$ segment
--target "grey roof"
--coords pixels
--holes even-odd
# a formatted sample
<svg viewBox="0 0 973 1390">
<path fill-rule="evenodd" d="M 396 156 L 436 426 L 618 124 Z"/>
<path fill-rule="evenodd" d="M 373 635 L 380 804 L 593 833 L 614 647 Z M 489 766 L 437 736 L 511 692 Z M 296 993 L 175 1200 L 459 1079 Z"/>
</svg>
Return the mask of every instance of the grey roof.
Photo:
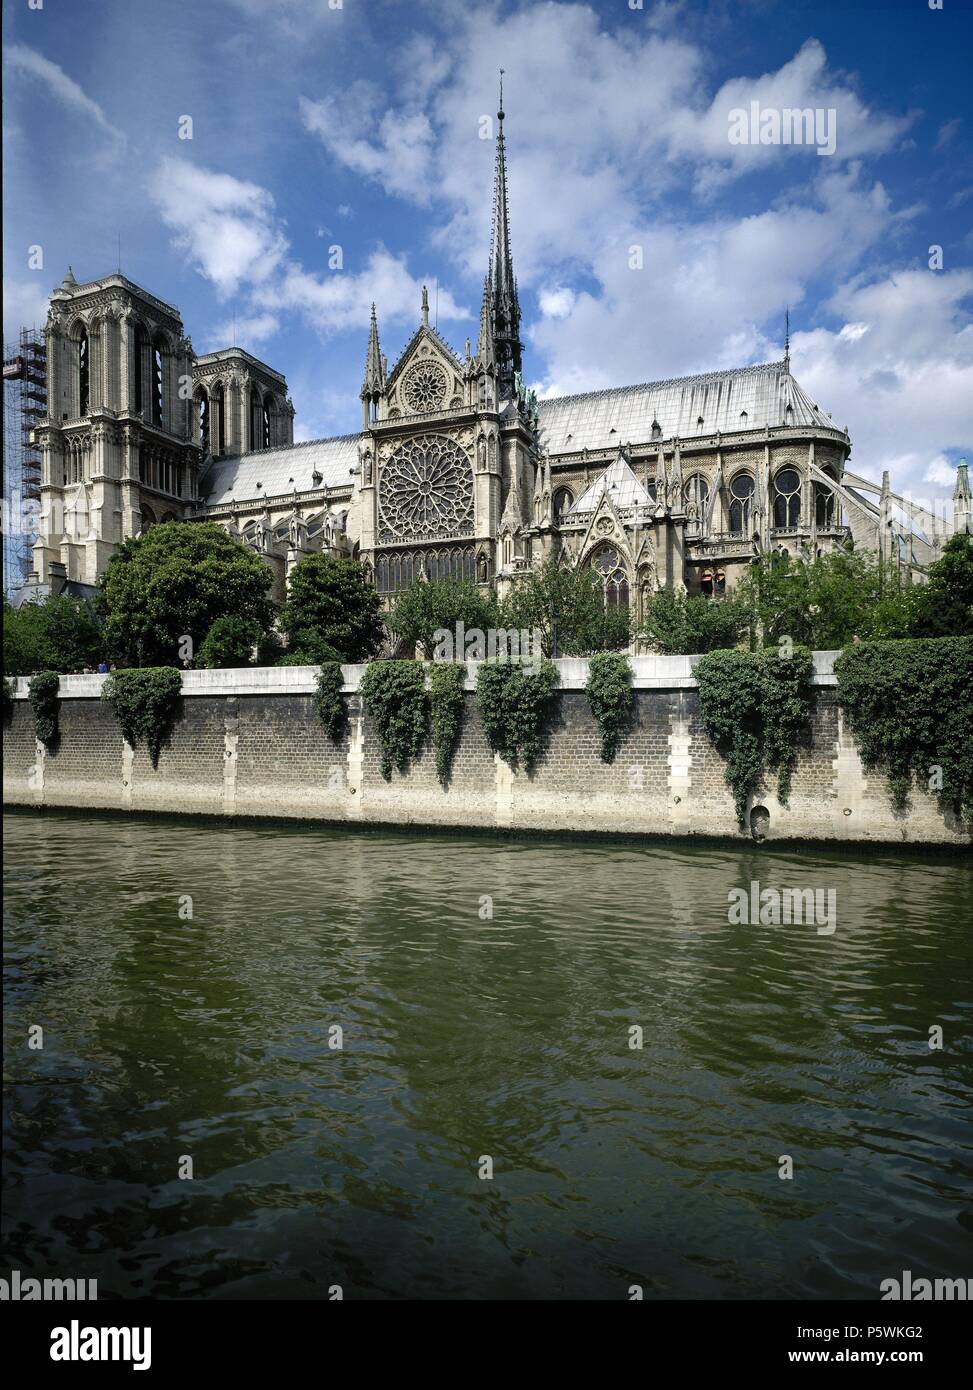
<svg viewBox="0 0 973 1390">
<path fill-rule="evenodd" d="M 637 479 L 625 459 L 619 456 L 584 492 L 573 505 L 568 515 L 572 517 L 594 511 L 605 491 L 618 509 L 625 509 L 635 506 L 650 507 L 651 500 L 645 488 Z"/>
<path fill-rule="evenodd" d="M 256 451 L 242 455 L 213 458 L 205 470 L 200 481 L 200 498 L 207 506 L 226 506 L 232 501 L 245 502 L 292 493 L 352 484 L 351 470 L 358 464 L 357 446 L 360 435 L 354 434 Z M 312 476 L 317 471 L 323 480 L 316 484 Z"/>
<path fill-rule="evenodd" d="M 836 428 L 828 415 L 819 409 L 791 375 L 785 361 L 783 361 L 538 401 L 541 445 L 553 454 L 618 447 L 622 443 L 642 444 L 652 441 L 654 423 L 659 426 L 658 438 L 669 439 L 675 436 L 688 441 L 697 436 L 792 424 Z"/>
</svg>

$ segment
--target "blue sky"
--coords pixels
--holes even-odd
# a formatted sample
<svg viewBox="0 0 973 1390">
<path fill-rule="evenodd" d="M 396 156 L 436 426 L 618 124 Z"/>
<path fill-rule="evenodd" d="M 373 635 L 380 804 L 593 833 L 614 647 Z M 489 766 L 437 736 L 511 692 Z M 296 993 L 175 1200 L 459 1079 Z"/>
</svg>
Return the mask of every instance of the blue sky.
<svg viewBox="0 0 973 1390">
<path fill-rule="evenodd" d="M 527 331 L 526 376 L 544 394 L 627 384 L 781 356 L 784 304 L 791 304 L 792 358 L 797 378 L 853 437 L 852 467 L 925 497 L 951 492 L 955 459 L 973 452 L 973 129 L 968 61 L 973 48 L 973 0 L 873 0 L 711 0 L 526 4 L 428 0 L 193 0 L 42 0 L 5 0 L 5 334 L 43 319 L 46 297 L 71 263 L 80 281 L 113 271 L 120 237 L 123 272 L 178 308 L 199 353 L 237 341 L 288 376 L 300 439 L 355 430 L 370 302 L 377 301 L 382 346 L 392 362 L 417 325 L 421 283 L 438 284 L 438 328 L 458 351 L 474 333 L 488 246 L 493 147 L 482 119 L 495 113 L 497 68 L 505 72 L 513 245 Z M 799 146 L 731 146 L 727 113 L 756 99 L 763 105 L 835 109 L 838 129 L 834 156 Z M 27 269 L 29 246 L 43 247 L 44 270 Z M 929 269 L 929 246 L 942 246 L 943 269 Z M 179 140 L 180 116 L 192 116 L 193 139 Z M 631 269 L 630 246 L 642 247 L 643 269 Z M 328 268 L 332 245 L 341 246 L 342 269 Z"/>
</svg>

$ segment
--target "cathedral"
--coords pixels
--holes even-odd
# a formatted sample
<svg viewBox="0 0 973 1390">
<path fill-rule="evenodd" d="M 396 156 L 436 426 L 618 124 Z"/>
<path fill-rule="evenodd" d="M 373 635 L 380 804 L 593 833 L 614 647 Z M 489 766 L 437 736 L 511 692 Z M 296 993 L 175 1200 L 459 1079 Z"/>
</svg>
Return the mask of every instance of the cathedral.
<svg viewBox="0 0 973 1390">
<path fill-rule="evenodd" d="M 51 298 L 46 333 L 47 413 L 34 432 L 41 459 L 39 529 L 21 600 L 58 592 L 90 593 L 119 543 L 162 521 L 212 519 L 263 557 L 274 574 L 273 597 L 283 599 L 289 573 L 304 555 L 318 551 L 360 559 L 387 603 L 417 579 L 462 578 L 505 591 L 546 560 L 593 569 L 609 607 L 626 608 L 638 622 L 651 595 L 662 587 L 719 599 L 762 553 L 812 557 L 849 545 L 877 552 L 908 581 L 921 580 L 949 533 L 971 529 L 970 487 L 964 464 L 959 468 L 951 524 L 892 492 L 887 473 L 880 486 L 849 470 L 850 435 L 802 388 L 791 372 L 788 346 L 781 361 L 542 400 L 525 385 L 520 305 L 511 249 L 503 110 L 498 111 L 491 247 L 475 348 L 457 353 L 431 325 L 425 289 L 417 329 L 391 368 L 382 349 L 373 305 L 361 384 L 361 431 L 352 435 L 294 444 L 292 406 L 284 376 L 239 347 L 196 356 L 177 311 L 118 273 L 81 285 L 70 272 Z"/>
</svg>

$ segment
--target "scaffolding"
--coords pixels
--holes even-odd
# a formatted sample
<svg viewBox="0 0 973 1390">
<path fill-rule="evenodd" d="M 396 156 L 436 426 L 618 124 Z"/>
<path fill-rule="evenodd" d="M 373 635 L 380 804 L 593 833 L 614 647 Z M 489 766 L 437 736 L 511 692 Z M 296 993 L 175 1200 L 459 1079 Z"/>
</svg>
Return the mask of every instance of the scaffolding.
<svg viewBox="0 0 973 1390">
<path fill-rule="evenodd" d="M 17 342 L 4 345 L 3 359 L 4 407 L 3 462 L 4 492 L 3 558 L 5 592 L 9 592 L 23 583 L 32 567 L 32 547 L 37 534 L 41 479 L 41 454 L 35 439 L 35 430 L 47 414 L 47 374 L 45 337 L 42 330 L 24 328 Z"/>
</svg>

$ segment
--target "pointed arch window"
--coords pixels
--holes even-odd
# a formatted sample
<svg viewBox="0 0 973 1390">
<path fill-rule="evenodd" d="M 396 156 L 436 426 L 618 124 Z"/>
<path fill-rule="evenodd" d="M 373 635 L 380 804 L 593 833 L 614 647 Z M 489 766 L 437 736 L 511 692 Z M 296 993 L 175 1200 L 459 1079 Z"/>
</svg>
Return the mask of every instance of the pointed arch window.
<svg viewBox="0 0 973 1390">
<path fill-rule="evenodd" d="M 261 414 L 261 428 L 262 446 L 265 450 L 271 446 L 271 430 L 272 400 L 269 396 L 264 399 Z"/>
<path fill-rule="evenodd" d="M 204 453 L 208 453 L 210 449 L 210 441 L 211 423 L 209 398 L 205 390 L 199 390 L 196 397 L 196 441 Z"/>
<path fill-rule="evenodd" d="M 218 455 L 223 456 L 226 447 L 225 424 L 225 396 L 223 384 L 219 382 L 213 394 L 213 401 L 215 409 L 216 437 Z"/>
<path fill-rule="evenodd" d="M 250 391 L 250 450 L 256 450 L 261 447 L 262 433 L 262 413 L 263 405 L 261 395 L 255 385 Z"/>
<path fill-rule="evenodd" d="M 564 487 L 557 490 L 554 495 L 554 503 L 553 508 L 555 524 L 560 525 L 567 515 L 574 501 L 573 493 L 569 488 Z"/>
<path fill-rule="evenodd" d="M 829 529 L 835 525 L 835 492 L 826 485 L 816 481 L 814 485 L 815 524 L 818 529 Z"/>
<path fill-rule="evenodd" d="M 687 509 L 692 516 L 700 517 L 704 516 L 709 495 L 709 484 L 706 478 L 701 474 L 694 474 L 687 481 L 684 488 L 684 498 Z"/>
<path fill-rule="evenodd" d="M 602 545 L 592 555 L 590 566 L 600 580 L 606 609 L 627 610 L 629 603 L 629 589 L 628 576 L 623 559 L 614 546 Z"/>
<path fill-rule="evenodd" d="M 165 397 L 165 363 L 164 346 L 161 339 L 157 339 L 152 346 L 151 358 L 152 378 L 152 419 L 154 424 L 161 427 L 164 419 Z"/>
<path fill-rule="evenodd" d="M 774 491 L 773 506 L 774 528 L 796 527 L 800 523 L 801 503 L 800 493 L 801 481 L 798 472 L 791 468 L 783 468 L 775 475 L 773 487 Z"/>
<path fill-rule="evenodd" d="M 731 534 L 742 535 L 749 530 L 754 484 L 753 476 L 742 472 L 733 479 L 730 490 L 729 527 Z"/>
<path fill-rule="evenodd" d="M 90 352 L 88 335 L 86 329 L 82 326 L 79 331 L 78 340 L 78 391 L 79 415 L 83 416 L 88 413 L 90 394 Z"/>
</svg>

